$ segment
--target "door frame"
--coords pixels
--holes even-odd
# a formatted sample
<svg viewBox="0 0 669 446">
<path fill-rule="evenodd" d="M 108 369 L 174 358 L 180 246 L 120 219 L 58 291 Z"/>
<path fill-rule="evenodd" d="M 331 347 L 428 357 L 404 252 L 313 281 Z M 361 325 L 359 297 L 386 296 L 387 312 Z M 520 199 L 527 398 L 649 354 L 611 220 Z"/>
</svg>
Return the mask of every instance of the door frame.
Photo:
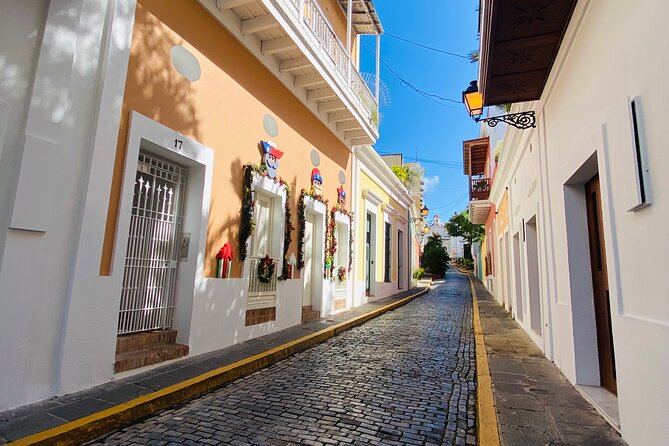
<svg viewBox="0 0 669 446">
<path fill-rule="evenodd" d="M 314 225 L 313 232 L 314 248 L 313 261 L 314 274 L 312 274 L 312 293 L 311 300 L 312 309 L 319 312 L 324 315 L 325 300 L 324 296 L 325 292 L 324 285 L 324 280 L 321 267 L 320 272 L 316 265 L 323 266 L 325 260 L 324 256 L 325 238 L 327 207 L 323 202 L 314 199 L 308 195 L 304 195 L 305 212 L 314 216 Z M 301 274 L 302 290 L 306 287 L 304 274 Z M 301 305 L 304 303 L 304 296 L 302 296 Z"/>
<path fill-rule="evenodd" d="M 120 305 L 122 281 L 125 261 L 127 253 L 127 235 L 129 231 L 136 170 L 140 149 L 177 163 L 188 168 L 183 212 L 182 233 L 191 233 L 188 258 L 179 265 L 175 288 L 175 309 L 172 327 L 178 331 L 178 343 L 188 343 L 196 278 L 204 276 L 207 229 L 209 217 L 214 160 L 214 150 L 137 112 L 131 111 L 130 119 L 117 221 L 110 273 L 113 278 L 117 309 Z M 119 325 L 117 313 L 115 326 Z"/>
<path fill-rule="evenodd" d="M 397 255 L 397 282 L 399 290 L 403 289 L 404 285 L 405 261 L 404 259 L 405 255 L 405 250 L 403 244 L 404 244 L 405 232 L 403 226 L 402 228 L 398 227 L 397 230 L 397 248 L 398 246 Z"/>
<path fill-rule="evenodd" d="M 617 396 L 617 378 L 615 358 L 615 348 L 613 334 L 611 303 L 607 264 L 601 193 L 601 185 L 598 173 L 584 184 L 585 195 L 589 252 L 590 256 L 590 269 L 592 277 L 592 282 L 596 340 L 600 382 L 600 386 Z M 596 269 L 596 264 L 599 264 L 599 275 Z M 600 296 L 597 295 L 606 293 L 606 297 Z M 596 194 L 595 201 L 591 198 Z"/>
</svg>

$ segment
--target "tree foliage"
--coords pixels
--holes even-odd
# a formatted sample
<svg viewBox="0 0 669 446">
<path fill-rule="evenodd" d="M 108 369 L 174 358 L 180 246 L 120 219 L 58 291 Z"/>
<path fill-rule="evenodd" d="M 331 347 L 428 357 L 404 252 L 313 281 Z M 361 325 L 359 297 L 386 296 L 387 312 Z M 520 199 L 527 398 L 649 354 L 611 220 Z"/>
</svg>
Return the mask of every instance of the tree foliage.
<svg viewBox="0 0 669 446">
<path fill-rule="evenodd" d="M 409 167 L 405 166 L 393 165 L 391 169 L 395 175 L 405 186 L 409 184 L 410 172 L 410 171 Z"/>
<path fill-rule="evenodd" d="M 464 210 L 463 212 L 452 216 L 445 226 L 450 236 L 461 237 L 470 245 L 475 241 L 480 241 L 483 239 L 485 232 L 484 226 L 471 223 L 468 210 Z"/>
<path fill-rule="evenodd" d="M 423 253 L 421 256 L 421 266 L 434 275 L 439 276 L 443 276 L 447 269 L 450 258 L 446 250 L 442 245 L 442 237 L 436 234 L 434 234 L 429 237 L 424 249 Z"/>
</svg>

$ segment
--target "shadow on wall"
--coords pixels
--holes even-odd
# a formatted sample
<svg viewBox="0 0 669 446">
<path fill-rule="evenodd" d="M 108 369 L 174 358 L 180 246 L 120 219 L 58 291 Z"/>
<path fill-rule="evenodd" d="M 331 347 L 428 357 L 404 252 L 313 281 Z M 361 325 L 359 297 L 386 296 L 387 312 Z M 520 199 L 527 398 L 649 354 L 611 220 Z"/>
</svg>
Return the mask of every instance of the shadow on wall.
<svg viewBox="0 0 669 446">
<path fill-rule="evenodd" d="M 157 1 L 146 1 L 141 2 L 164 24 L 180 35 L 188 37 L 188 43 L 194 47 L 289 126 L 342 168 L 346 169 L 349 158 L 349 152 L 343 149 L 343 143 L 321 122 L 278 80 L 264 67 L 260 65 L 256 58 L 230 34 L 200 5 L 192 8 L 185 8 L 176 14 L 166 6 L 161 6 Z M 192 23 L 203 24 L 193 30 Z"/>
<path fill-rule="evenodd" d="M 157 31 L 161 27 L 158 19 L 138 8 L 128 69 L 128 76 L 134 76 L 136 85 L 143 85 L 142 96 L 146 105 L 151 104 L 151 108 L 142 112 L 158 122 L 164 122 L 163 117 L 168 114 L 174 129 L 197 140 L 201 137 L 200 121 L 194 101 L 194 90 L 190 81 L 183 77 L 170 75 L 174 70 L 169 52 L 173 46 L 179 43 L 163 33 Z M 124 101 L 120 124 L 113 178 L 109 201 L 109 211 L 107 216 L 105 237 L 100 268 L 100 275 L 110 275 L 113 249 L 116 237 L 124 237 L 128 234 L 116 234 L 120 197 L 127 145 L 131 107 Z M 127 86 L 123 96 L 128 94 Z M 137 57 L 140 52 L 143 56 Z"/>
<path fill-rule="evenodd" d="M 216 269 L 216 255 L 221 247 L 227 242 L 233 248 L 233 264 L 231 272 L 231 278 L 241 278 L 242 264 L 239 254 L 239 234 L 241 219 L 241 212 L 235 213 L 233 217 L 225 219 L 218 218 L 214 219 L 210 218 L 208 220 L 206 247 L 205 251 L 207 256 L 204 263 L 204 277 L 214 278 Z M 287 254 L 288 258 L 292 254 L 297 255 L 298 222 L 297 207 L 300 192 L 297 188 L 297 176 L 289 180 L 284 178 L 291 188 L 291 193 L 289 204 L 293 229 L 291 233 L 291 242 Z M 244 164 L 239 157 L 230 164 L 229 181 L 229 188 L 225 189 L 227 194 L 233 190 L 241 209 L 243 183 L 243 179 L 240 173 Z M 212 206 L 216 206 L 218 194 L 214 189 L 211 200 Z M 294 274 L 295 279 L 299 278 L 299 271 L 295 269 Z M 229 197 L 224 202 L 230 202 Z"/>
</svg>

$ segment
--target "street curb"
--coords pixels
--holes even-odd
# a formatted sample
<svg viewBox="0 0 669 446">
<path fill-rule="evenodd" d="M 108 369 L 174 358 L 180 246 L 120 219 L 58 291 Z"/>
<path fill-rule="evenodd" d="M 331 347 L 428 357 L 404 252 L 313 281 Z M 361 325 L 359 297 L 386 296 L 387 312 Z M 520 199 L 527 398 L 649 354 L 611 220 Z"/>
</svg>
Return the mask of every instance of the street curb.
<svg viewBox="0 0 669 446">
<path fill-rule="evenodd" d="M 476 405 L 477 411 L 477 444 L 488 446 L 500 446 L 500 441 L 498 426 L 498 421 L 494 401 L 491 376 L 489 368 L 484 336 L 480 318 L 477 295 L 475 289 L 471 276 L 467 273 L 463 272 L 468 278 L 473 301 L 473 315 L 475 342 L 477 383 L 477 401 Z"/>
<path fill-rule="evenodd" d="M 190 400 L 218 388 L 227 383 L 250 374 L 324 341 L 365 322 L 404 305 L 428 293 L 432 282 L 426 288 L 414 294 L 346 321 L 341 322 L 319 331 L 276 347 L 261 353 L 181 382 L 110 408 L 48 430 L 19 439 L 6 445 L 72 445 L 86 442 L 162 410 Z"/>
</svg>

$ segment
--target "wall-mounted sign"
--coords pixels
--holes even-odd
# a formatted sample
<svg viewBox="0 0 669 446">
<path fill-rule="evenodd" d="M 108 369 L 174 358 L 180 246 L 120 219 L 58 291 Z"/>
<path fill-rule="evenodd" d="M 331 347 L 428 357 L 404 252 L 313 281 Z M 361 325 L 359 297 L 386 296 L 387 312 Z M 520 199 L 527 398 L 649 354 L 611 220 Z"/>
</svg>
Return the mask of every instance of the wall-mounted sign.
<svg viewBox="0 0 669 446">
<path fill-rule="evenodd" d="M 179 247 L 178 257 L 180 262 L 184 262 L 188 261 L 188 256 L 191 234 L 189 233 L 182 233 L 180 238 Z"/>
</svg>

